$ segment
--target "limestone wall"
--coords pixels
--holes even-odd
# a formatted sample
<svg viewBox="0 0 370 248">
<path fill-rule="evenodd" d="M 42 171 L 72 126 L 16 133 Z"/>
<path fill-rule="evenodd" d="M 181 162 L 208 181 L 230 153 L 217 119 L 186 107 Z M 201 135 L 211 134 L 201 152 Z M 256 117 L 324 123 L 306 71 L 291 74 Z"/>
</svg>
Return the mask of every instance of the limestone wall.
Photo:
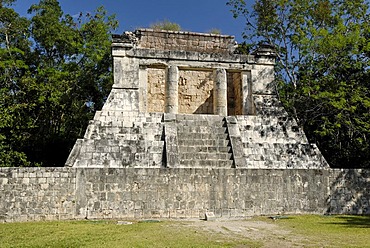
<svg viewBox="0 0 370 248">
<path fill-rule="evenodd" d="M 194 114 L 192 113 L 201 114 L 213 114 L 213 71 L 185 70 L 179 70 L 178 89 L 178 95 L 179 113 Z M 153 68 L 148 68 L 147 71 L 148 78 L 147 83 L 147 112 L 165 112 L 165 84 L 166 74 L 165 69 Z"/>
<path fill-rule="evenodd" d="M 147 83 L 148 81 L 147 88 L 147 112 L 165 112 L 165 80 L 166 74 L 165 69 L 153 68 L 148 68 L 147 71 L 148 78 Z"/>
<path fill-rule="evenodd" d="M 307 213 L 358 214 L 370 214 L 370 171 L 362 170 L 296 170 L 228 169 L 166 169 L 132 168 L 122 169 L 104 168 L 100 169 L 82 168 L 0 168 L 0 222 L 67 219 L 102 218 L 203 218 L 205 211 L 214 211 L 217 217 L 227 218 L 242 217 L 254 215 L 299 214 Z"/>
<path fill-rule="evenodd" d="M 140 29 L 136 31 L 136 36 L 139 37 L 138 44 L 139 48 L 146 48 L 158 50 L 174 50 L 187 51 L 204 52 L 225 53 L 229 53 L 234 46 L 234 37 L 229 35 L 207 34 L 193 32 L 175 31 L 165 31 L 146 29 Z"/>
<path fill-rule="evenodd" d="M 76 215 L 76 170 L 67 168 L 0 168 L 0 222 L 9 221 L 31 221 L 46 220 L 73 219 Z"/>
<path fill-rule="evenodd" d="M 194 113 L 199 114 L 213 114 L 213 72 L 211 71 L 184 70 L 179 70 L 179 77 L 179 113 L 190 114 Z"/>
</svg>

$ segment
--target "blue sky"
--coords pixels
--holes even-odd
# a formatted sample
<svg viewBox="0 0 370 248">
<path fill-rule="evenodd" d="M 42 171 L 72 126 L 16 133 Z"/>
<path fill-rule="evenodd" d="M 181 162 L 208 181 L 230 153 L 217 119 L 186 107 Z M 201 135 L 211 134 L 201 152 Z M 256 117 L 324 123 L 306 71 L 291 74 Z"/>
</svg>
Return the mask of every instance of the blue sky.
<svg viewBox="0 0 370 248">
<path fill-rule="evenodd" d="M 167 20 L 178 23 L 184 30 L 198 32 L 206 32 L 215 28 L 221 30 L 222 34 L 235 35 L 237 42 L 242 42 L 241 36 L 244 24 L 242 19 L 234 19 L 230 11 L 230 7 L 226 5 L 227 0 L 103 0 L 59 0 L 61 6 L 64 12 L 73 15 L 83 12 L 93 12 L 99 6 L 103 5 L 110 15 L 115 13 L 120 25 L 116 33 L 121 33 L 124 31 L 131 31 L 137 28 L 144 27 L 148 27 L 153 23 L 158 21 Z M 16 11 L 22 15 L 26 15 L 27 11 L 31 4 L 38 3 L 38 0 L 18 0 L 13 7 Z"/>
</svg>

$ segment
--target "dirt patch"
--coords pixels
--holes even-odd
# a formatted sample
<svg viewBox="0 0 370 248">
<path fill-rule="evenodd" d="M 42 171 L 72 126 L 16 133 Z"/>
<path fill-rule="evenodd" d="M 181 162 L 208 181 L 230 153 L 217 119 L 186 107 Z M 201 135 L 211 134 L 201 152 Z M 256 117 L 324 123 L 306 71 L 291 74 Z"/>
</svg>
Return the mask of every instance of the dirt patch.
<svg viewBox="0 0 370 248">
<path fill-rule="evenodd" d="M 206 231 L 213 233 L 223 234 L 228 236 L 232 239 L 244 239 L 246 238 L 254 241 L 258 241 L 262 244 L 262 247 L 309 247 L 309 241 L 305 237 L 293 234 L 291 230 L 285 229 L 272 222 L 271 223 L 263 221 L 255 220 L 217 220 L 213 221 L 196 221 L 187 223 L 186 225 L 200 229 Z"/>
</svg>

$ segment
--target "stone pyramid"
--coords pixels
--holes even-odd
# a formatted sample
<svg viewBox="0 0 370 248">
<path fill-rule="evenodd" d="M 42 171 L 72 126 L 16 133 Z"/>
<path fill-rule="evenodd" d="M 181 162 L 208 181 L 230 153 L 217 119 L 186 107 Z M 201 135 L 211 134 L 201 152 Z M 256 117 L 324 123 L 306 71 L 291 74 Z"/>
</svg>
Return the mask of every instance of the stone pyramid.
<svg viewBox="0 0 370 248">
<path fill-rule="evenodd" d="M 262 46 L 254 53 L 250 55 L 235 54 L 236 43 L 233 36 L 185 32 L 161 31 L 146 29 L 140 29 L 135 31 L 113 36 L 112 50 L 114 73 L 114 84 L 110 94 L 102 110 L 96 112 L 94 119 L 90 122 L 83 139 L 77 139 L 65 166 L 78 167 L 105 168 L 149 167 L 158 168 L 272 168 L 276 169 L 301 168 L 327 168 L 328 165 L 316 146 L 308 142 L 304 133 L 298 126 L 295 120 L 288 115 L 278 100 L 273 86 L 275 57 L 272 49 L 268 46 Z"/>
</svg>

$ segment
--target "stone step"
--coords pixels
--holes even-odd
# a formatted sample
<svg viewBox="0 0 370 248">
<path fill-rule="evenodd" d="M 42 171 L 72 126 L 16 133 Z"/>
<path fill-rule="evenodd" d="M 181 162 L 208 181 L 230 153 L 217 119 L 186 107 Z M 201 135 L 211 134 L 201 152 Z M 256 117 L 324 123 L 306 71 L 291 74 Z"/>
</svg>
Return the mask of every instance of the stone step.
<svg viewBox="0 0 370 248">
<path fill-rule="evenodd" d="M 192 153 L 190 152 L 196 153 L 200 152 L 217 153 L 230 153 L 232 149 L 228 146 L 193 146 L 179 145 L 178 148 L 179 151 L 184 153 L 185 152 Z"/>
<path fill-rule="evenodd" d="M 186 125 L 199 125 L 208 126 L 213 125 L 222 126 L 222 124 L 224 121 L 220 119 L 219 120 L 203 119 L 196 119 L 192 120 L 177 120 L 177 124 L 178 123 Z"/>
<path fill-rule="evenodd" d="M 308 168 L 321 168 L 322 166 L 323 161 L 319 160 L 320 159 L 314 160 L 311 159 L 313 158 L 303 161 L 298 159 L 296 160 L 290 160 L 292 159 L 286 160 L 260 160 L 258 161 L 246 159 L 245 160 L 242 167 L 247 168 L 262 168 L 260 169 L 275 168 L 285 169 L 294 168 L 302 168 L 302 163 L 304 163 L 304 166 Z"/>
<path fill-rule="evenodd" d="M 233 161 L 231 160 L 180 160 L 181 167 L 190 168 L 232 168 L 233 166 Z"/>
<path fill-rule="evenodd" d="M 222 134 L 227 133 L 227 129 L 226 127 L 212 126 L 179 126 L 177 130 L 178 130 L 179 133 L 207 133 L 218 134 Z"/>
<path fill-rule="evenodd" d="M 221 134 L 203 133 L 178 133 L 178 140 L 225 140 L 228 138 L 228 134 L 226 133 Z"/>
<path fill-rule="evenodd" d="M 224 118 L 225 117 L 214 115 L 202 115 L 184 114 L 177 114 L 176 116 L 176 120 L 181 121 L 200 121 L 215 122 L 219 121 L 220 123 Z"/>
<path fill-rule="evenodd" d="M 189 147 L 196 146 L 205 146 L 207 147 L 212 146 L 223 147 L 230 146 L 230 141 L 225 139 L 192 139 L 194 140 L 188 139 L 178 139 L 178 141 L 177 145 L 180 146 L 185 146 Z"/>
<path fill-rule="evenodd" d="M 216 146 L 221 147 L 230 146 L 230 141 L 225 139 L 184 139 L 178 138 L 178 142 L 177 145 L 182 146 L 190 146 L 188 147 L 195 146 Z"/>
<path fill-rule="evenodd" d="M 230 153 L 203 153 L 199 152 L 197 153 L 187 152 L 183 152 L 179 151 L 179 159 L 182 160 L 231 160 L 232 158 L 232 154 Z"/>
<path fill-rule="evenodd" d="M 291 143 L 293 142 L 287 143 L 256 143 L 247 142 L 243 143 L 243 148 L 246 149 L 274 149 L 272 150 L 281 149 L 300 149 L 311 150 L 313 147 L 313 145 L 308 143 Z"/>
</svg>

